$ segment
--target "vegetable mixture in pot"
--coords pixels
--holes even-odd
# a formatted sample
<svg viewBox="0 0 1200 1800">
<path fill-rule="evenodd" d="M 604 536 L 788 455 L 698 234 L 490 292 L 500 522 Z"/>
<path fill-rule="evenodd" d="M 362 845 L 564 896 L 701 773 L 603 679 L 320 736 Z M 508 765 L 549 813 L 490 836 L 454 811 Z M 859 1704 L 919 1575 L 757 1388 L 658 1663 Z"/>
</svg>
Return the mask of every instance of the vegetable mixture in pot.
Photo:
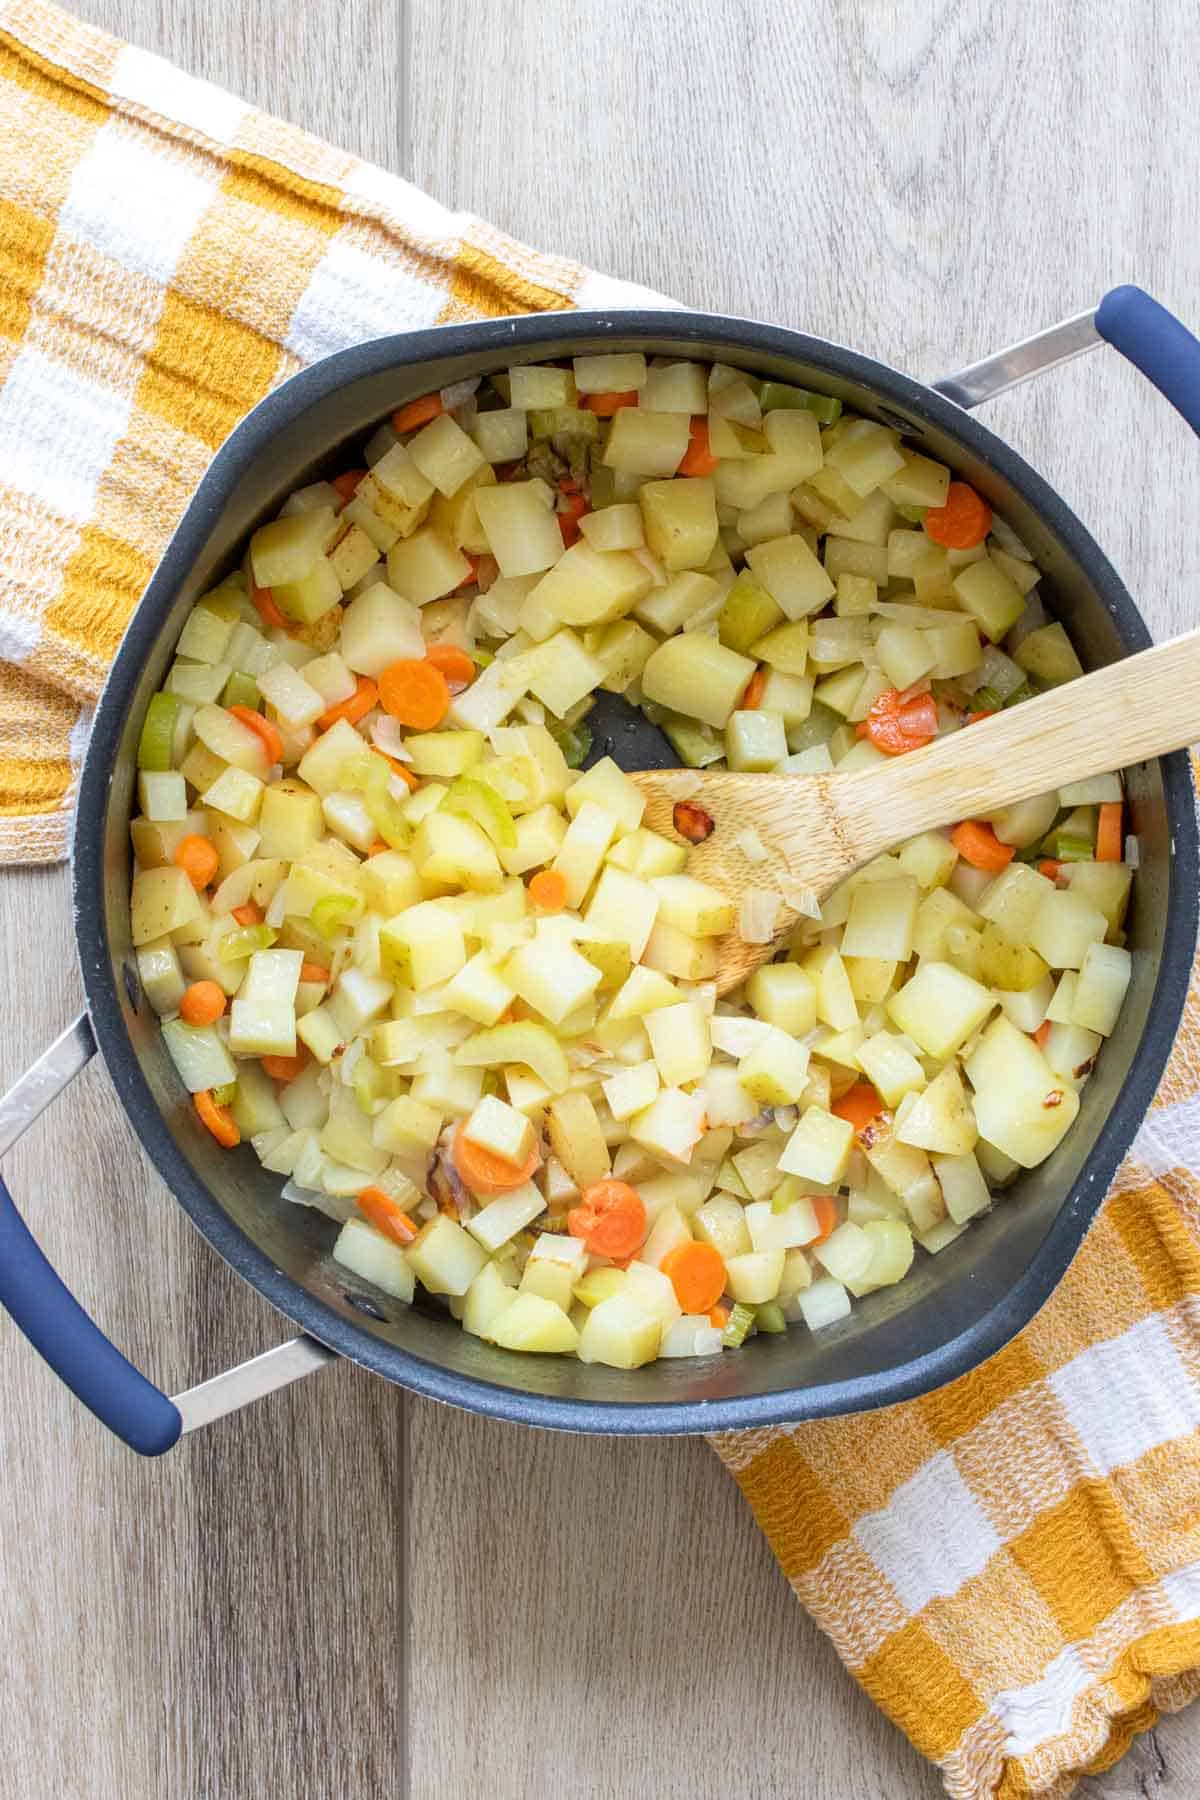
<svg viewBox="0 0 1200 1800">
<path fill-rule="evenodd" d="M 333 1256 L 362 1282 L 401 1301 L 440 1295 L 464 1329 L 500 1346 L 632 1368 L 659 1357 L 708 1356 L 796 1323 L 819 1330 L 944 1246 L 1062 1140 L 1130 979 L 1123 925 L 1136 858 L 1115 773 L 902 843 L 846 880 L 738 992 L 715 998 L 716 939 L 754 922 L 687 870 L 689 846 L 712 829 L 700 806 L 681 802 L 669 837 L 644 828 L 642 793 L 609 758 L 585 770 L 593 694 L 604 688 L 644 707 L 686 765 L 813 774 L 898 756 L 1082 672 L 1063 627 L 1045 617 L 1031 555 L 978 494 L 885 425 L 844 412 L 839 401 L 730 368 L 617 353 L 514 368 L 407 403 L 369 439 L 359 467 L 301 489 L 251 538 L 244 564 L 194 606 L 141 733 L 131 920 L 141 980 L 200 1121 L 229 1150 L 246 1140 L 284 1194 L 341 1222 Z M 767 847 L 749 830 L 738 840 L 750 872 Z"/>
</svg>

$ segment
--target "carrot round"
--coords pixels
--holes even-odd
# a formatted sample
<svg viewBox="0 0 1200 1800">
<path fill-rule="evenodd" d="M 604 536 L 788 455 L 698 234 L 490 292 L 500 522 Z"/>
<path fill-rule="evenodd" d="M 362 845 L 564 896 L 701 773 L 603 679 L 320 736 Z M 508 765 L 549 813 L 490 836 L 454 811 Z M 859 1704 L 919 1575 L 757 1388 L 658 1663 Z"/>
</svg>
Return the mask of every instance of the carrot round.
<svg viewBox="0 0 1200 1800">
<path fill-rule="evenodd" d="M 710 1310 L 708 1315 L 709 1323 L 717 1329 L 723 1331 L 728 1323 L 729 1309 L 723 1305 L 719 1305 Z"/>
<path fill-rule="evenodd" d="M 1038 862 L 1038 872 L 1050 880 L 1057 882 L 1062 870 L 1062 863 L 1057 859 L 1047 858 Z"/>
<path fill-rule="evenodd" d="M 583 398 L 583 407 L 601 417 L 610 417 L 622 408 L 638 405 L 638 392 L 634 390 L 601 392 L 589 394 Z"/>
<path fill-rule="evenodd" d="M 448 683 L 467 685 L 476 677 L 476 667 L 474 661 L 466 651 L 457 646 L 449 644 L 435 644 L 428 647 L 424 660 L 442 673 Z"/>
<path fill-rule="evenodd" d="M 277 629 L 288 630 L 288 620 L 276 604 L 271 589 L 251 584 L 250 593 L 251 601 L 266 626 Z"/>
<path fill-rule="evenodd" d="M 194 887 L 199 890 L 207 886 L 215 874 L 219 865 L 218 852 L 209 839 L 198 834 L 188 834 L 181 839 L 175 849 L 173 859 L 176 865 L 183 869 Z"/>
<path fill-rule="evenodd" d="M 590 511 L 586 497 L 580 493 L 564 493 L 564 504 L 559 510 L 557 515 L 564 547 L 569 549 L 581 536 L 579 520 Z"/>
<path fill-rule="evenodd" d="M 231 909 L 231 916 L 242 926 L 249 926 L 262 923 L 264 916 L 262 909 L 252 901 Z"/>
<path fill-rule="evenodd" d="M 884 1109 L 882 1099 L 873 1085 L 869 1082 L 861 1081 L 853 1084 L 829 1109 L 834 1115 L 853 1125 L 856 1134 L 861 1134 Z"/>
<path fill-rule="evenodd" d="M 427 660 L 402 659 L 390 664 L 378 677 L 379 700 L 384 710 L 401 724 L 415 730 L 426 731 L 435 729 L 445 717 L 451 698 L 446 678 L 442 671 Z"/>
<path fill-rule="evenodd" d="M 551 869 L 542 869 L 532 876 L 527 887 L 529 898 L 538 909 L 545 912 L 559 912 L 566 905 L 567 882 L 559 871 Z"/>
<path fill-rule="evenodd" d="M 226 996 L 216 981 L 202 980 L 190 984 L 180 1000 L 179 1013 L 186 1023 L 197 1026 L 211 1025 L 224 1015 L 226 1007 Z"/>
<path fill-rule="evenodd" d="M 1047 1019 L 1030 1035 L 1039 1049 L 1043 1049 L 1050 1034 L 1052 1022 Z"/>
<path fill-rule="evenodd" d="M 706 477 L 712 475 L 718 466 L 718 459 L 711 453 L 707 418 L 703 416 L 692 416 L 689 426 L 689 446 L 677 470 L 678 475 L 689 477 Z"/>
<path fill-rule="evenodd" d="M 724 1259 L 712 1244 L 700 1242 L 680 1244 L 661 1259 L 660 1269 L 670 1279 L 677 1299 L 684 1312 L 691 1315 L 708 1314 L 716 1305 L 726 1286 L 726 1269 Z"/>
<path fill-rule="evenodd" d="M 354 725 L 376 706 L 378 698 L 377 684 L 366 676 L 358 675 L 355 693 L 326 710 L 317 720 L 318 731 L 324 732 L 343 719 Z"/>
<path fill-rule="evenodd" d="M 1121 862 L 1123 855 L 1123 801 L 1103 803 L 1099 806 L 1096 845 L 1096 860 L 1100 862 Z"/>
<path fill-rule="evenodd" d="M 412 1243 L 418 1233 L 418 1227 L 408 1214 L 384 1190 L 372 1185 L 363 1189 L 357 1196 L 357 1206 L 376 1229 L 402 1247 Z"/>
<path fill-rule="evenodd" d="M 817 1244 L 826 1241 L 836 1227 L 838 1220 L 837 1206 L 834 1197 L 826 1194 L 814 1194 L 809 1197 L 818 1221 L 819 1235 L 810 1242 Z"/>
<path fill-rule="evenodd" d="M 986 538 L 991 527 L 992 517 L 991 509 L 978 493 L 966 483 L 953 481 L 949 485 L 945 502 L 942 507 L 928 509 L 924 517 L 924 529 L 933 540 L 947 548 L 961 550 L 973 548 Z"/>
<path fill-rule="evenodd" d="M 410 790 L 416 790 L 421 784 L 411 767 L 376 747 L 375 754 L 382 757 L 389 765 L 393 773 L 399 776 L 406 784 Z"/>
<path fill-rule="evenodd" d="M 999 873 L 1008 865 L 1015 853 L 1014 846 L 1002 843 L 996 836 L 990 825 L 982 821 L 966 820 L 955 826 L 950 834 L 950 840 L 964 860 L 972 866 L 990 873 Z"/>
<path fill-rule="evenodd" d="M 272 764 L 282 762 L 284 749 L 282 737 L 276 725 L 254 709 L 240 705 L 232 705 L 227 710 L 257 735 L 263 743 Z"/>
<path fill-rule="evenodd" d="M 749 679 L 740 701 L 740 709 L 749 710 L 757 709 L 761 703 L 766 683 L 766 676 L 764 670 L 759 666 Z"/>
<path fill-rule="evenodd" d="M 202 1090 L 192 1094 L 193 1104 L 200 1121 L 222 1147 L 233 1148 L 241 1142 L 241 1135 L 238 1127 L 230 1114 L 214 1100 L 211 1090 Z"/>
<path fill-rule="evenodd" d="M 444 407 L 439 393 L 432 393 L 411 401 L 394 412 L 391 419 L 392 427 L 398 435 L 403 435 L 431 421 L 442 414 Z"/>
<path fill-rule="evenodd" d="M 332 480 L 331 485 L 345 504 L 354 498 L 359 484 L 366 476 L 367 471 L 360 469 L 343 472 Z"/>
<path fill-rule="evenodd" d="M 455 1135 L 450 1153 L 456 1169 L 464 1183 L 477 1194 L 496 1195 L 520 1186 L 532 1176 L 541 1158 L 536 1142 L 523 1165 L 516 1165 L 468 1139 L 459 1128 Z"/>
<path fill-rule="evenodd" d="M 329 969 L 307 959 L 302 962 L 300 973 L 300 982 L 328 984 L 330 977 Z"/>
<path fill-rule="evenodd" d="M 589 1185 L 582 1191 L 580 1205 L 568 1211 L 568 1229 L 571 1235 L 582 1239 L 591 1253 L 616 1260 L 627 1259 L 640 1247 L 646 1237 L 647 1217 L 644 1204 L 636 1189 L 620 1179 L 607 1178 Z"/>
<path fill-rule="evenodd" d="M 307 1052 L 301 1050 L 292 1056 L 269 1054 L 261 1057 L 261 1065 L 265 1073 L 272 1079 L 286 1084 L 296 1079 L 303 1071 L 309 1060 Z"/>
<path fill-rule="evenodd" d="M 867 718 L 857 726 L 857 735 L 869 738 L 876 747 L 889 756 L 899 755 L 923 746 L 936 735 L 938 725 L 936 704 L 930 694 L 919 694 L 904 702 L 895 688 L 885 689 L 872 703 Z"/>
</svg>

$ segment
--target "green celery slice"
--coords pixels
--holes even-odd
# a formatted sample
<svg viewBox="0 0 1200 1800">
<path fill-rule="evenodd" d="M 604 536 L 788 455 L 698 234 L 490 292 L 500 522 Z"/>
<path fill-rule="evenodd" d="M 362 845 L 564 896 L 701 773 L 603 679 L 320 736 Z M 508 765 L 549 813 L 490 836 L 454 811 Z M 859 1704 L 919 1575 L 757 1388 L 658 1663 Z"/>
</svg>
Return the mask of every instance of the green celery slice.
<svg viewBox="0 0 1200 1800">
<path fill-rule="evenodd" d="M 741 1346 L 750 1332 L 756 1321 L 755 1307 L 736 1302 L 732 1309 L 722 1335 L 722 1346 L 729 1348 L 737 1348 Z"/>
<path fill-rule="evenodd" d="M 172 768 L 172 746 L 179 705 L 178 696 L 161 690 L 153 695 L 148 706 L 139 742 L 137 757 L 137 768 L 150 772 L 166 772 Z"/>
</svg>

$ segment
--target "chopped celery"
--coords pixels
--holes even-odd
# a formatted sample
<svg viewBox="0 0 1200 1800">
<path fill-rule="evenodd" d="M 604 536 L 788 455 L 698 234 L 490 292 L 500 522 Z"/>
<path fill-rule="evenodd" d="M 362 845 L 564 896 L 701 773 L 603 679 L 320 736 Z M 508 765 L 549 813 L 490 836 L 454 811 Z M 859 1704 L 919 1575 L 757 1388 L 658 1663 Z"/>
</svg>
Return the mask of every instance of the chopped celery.
<svg viewBox="0 0 1200 1800">
<path fill-rule="evenodd" d="M 220 1086 L 211 1090 L 211 1097 L 217 1106 L 226 1107 L 232 1104 L 235 1098 L 237 1085 L 235 1081 Z"/>
<path fill-rule="evenodd" d="M 386 792 L 390 773 L 389 766 L 382 758 L 367 751 L 347 757 L 338 771 L 338 786 L 345 790 L 368 794 Z"/>
<path fill-rule="evenodd" d="M 228 680 L 222 695 L 222 704 L 227 707 L 241 706 L 258 711 L 260 703 L 260 692 L 257 683 L 251 675 L 235 670 Z"/>
<path fill-rule="evenodd" d="M 226 934 L 219 942 L 218 951 L 220 960 L 228 962 L 244 959 L 269 948 L 276 940 L 277 932 L 264 923 L 239 928 Z"/>
<path fill-rule="evenodd" d="M 760 1331 L 770 1334 L 778 1334 L 787 1331 L 787 1322 L 781 1306 L 777 1301 L 759 1304 L 755 1310 L 755 1322 Z"/>
<path fill-rule="evenodd" d="M 494 661 L 494 653 L 480 646 L 476 646 L 471 653 L 473 660 L 480 669 L 488 668 Z"/>
<path fill-rule="evenodd" d="M 151 772 L 166 772 L 172 768 L 172 744 L 180 700 L 174 693 L 158 692 L 151 698 L 146 714 L 139 742 L 137 757 L 137 768 Z"/>
<path fill-rule="evenodd" d="M 929 508 L 925 506 L 895 503 L 895 509 L 898 514 L 909 523 L 918 524 L 922 523 Z"/>
<path fill-rule="evenodd" d="M 346 758 L 339 771 L 338 782 L 343 789 L 364 794 L 366 809 L 374 827 L 391 849 L 403 848 L 410 840 L 409 828 L 399 804 L 390 791 L 392 773 L 387 761 L 369 751 Z"/>
<path fill-rule="evenodd" d="M 326 941 L 335 937 L 338 931 L 352 923 L 361 907 L 356 895 L 340 894 L 326 894 L 313 905 L 311 913 L 311 923 Z M 253 927 L 249 930 L 258 930 L 263 928 Z"/>
<path fill-rule="evenodd" d="M 1045 839 L 1043 845 L 1043 855 L 1062 861 L 1091 861 L 1095 857 L 1094 845 L 1090 839 L 1057 829 Z"/>
<path fill-rule="evenodd" d="M 1022 685 L 1009 695 L 1002 703 L 1005 708 L 1013 706 L 1021 702 L 1035 697 L 1039 690 L 1030 681 L 1024 681 Z"/>
<path fill-rule="evenodd" d="M 772 410 L 783 409 L 803 409 L 813 413 L 821 424 L 832 424 L 841 416 L 842 402 L 834 397 L 816 393 L 775 381 L 767 380 L 762 383 L 759 397 L 761 409 L 764 413 Z"/>
<path fill-rule="evenodd" d="M 756 1322 L 756 1308 L 739 1302 L 733 1306 L 722 1334 L 722 1345 L 726 1348 L 740 1348 Z"/>
<path fill-rule="evenodd" d="M 366 809 L 373 825 L 383 840 L 393 849 L 403 848 L 410 840 L 409 829 L 399 803 L 385 786 L 384 790 L 368 791 L 365 798 Z"/>
<path fill-rule="evenodd" d="M 597 441 L 600 435 L 598 415 L 590 410 L 567 407 L 530 410 L 528 417 L 530 436 L 535 439 L 543 439 L 558 436 L 570 437 L 588 441 Z"/>
<path fill-rule="evenodd" d="M 562 752 L 569 768 L 580 768 L 592 747 L 592 732 L 582 721 L 569 726 L 551 721 L 547 726 Z"/>
<path fill-rule="evenodd" d="M 511 811 L 497 790 L 483 781 L 473 780 L 468 776 L 457 779 L 450 789 L 444 804 L 447 810 L 462 814 L 472 819 L 481 826 L 493 843 L 505 848 L 514 848 L 517 843 L 515 825 Z"/>
<path fill-rule="evenodd" d="M 995 712 L 1002 709 L 1004 702 L 994 688 L 985 684 L 974 691 L 970 698 L 970 710 L 974 712 Z"/>
</svg>

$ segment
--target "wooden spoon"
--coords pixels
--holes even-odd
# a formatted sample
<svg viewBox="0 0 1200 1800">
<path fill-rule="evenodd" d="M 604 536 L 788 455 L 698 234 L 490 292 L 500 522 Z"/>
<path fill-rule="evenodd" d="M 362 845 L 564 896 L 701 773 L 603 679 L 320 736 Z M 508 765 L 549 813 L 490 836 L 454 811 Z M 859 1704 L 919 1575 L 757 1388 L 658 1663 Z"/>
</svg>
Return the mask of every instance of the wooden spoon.
<svg viewBox="0 0 1200 1800">
<path fill-rule="evenodd" d="M 631 774 L 647 796 L 646 826 L 676 841 L 672 812 L 678 799 L 703 809 L 715 823 L 710 836 L 690 849 L 688 871 L 739 902 L 747 889 L 783 891 L 807 889 L 819 899 L 860 864 L 923 830 L 981 816 L 1059 786 L 1169 752 L 1200 739 L 1200 630 L 1192 632 L 1091 673 L 879 766 L 847 773 L 804 776 L 655 769 Z M 719 940 L 718 990 L 728 991 L 774 954 L 775 943 L 745 943 L 735 930 Z M 769 857 L 751 864 L 734 841 L 748 826 L 756 830 Z M 799 914 L 786 903 L 779 912 L 777 937 L 785 934 Z"/>
</svg>

